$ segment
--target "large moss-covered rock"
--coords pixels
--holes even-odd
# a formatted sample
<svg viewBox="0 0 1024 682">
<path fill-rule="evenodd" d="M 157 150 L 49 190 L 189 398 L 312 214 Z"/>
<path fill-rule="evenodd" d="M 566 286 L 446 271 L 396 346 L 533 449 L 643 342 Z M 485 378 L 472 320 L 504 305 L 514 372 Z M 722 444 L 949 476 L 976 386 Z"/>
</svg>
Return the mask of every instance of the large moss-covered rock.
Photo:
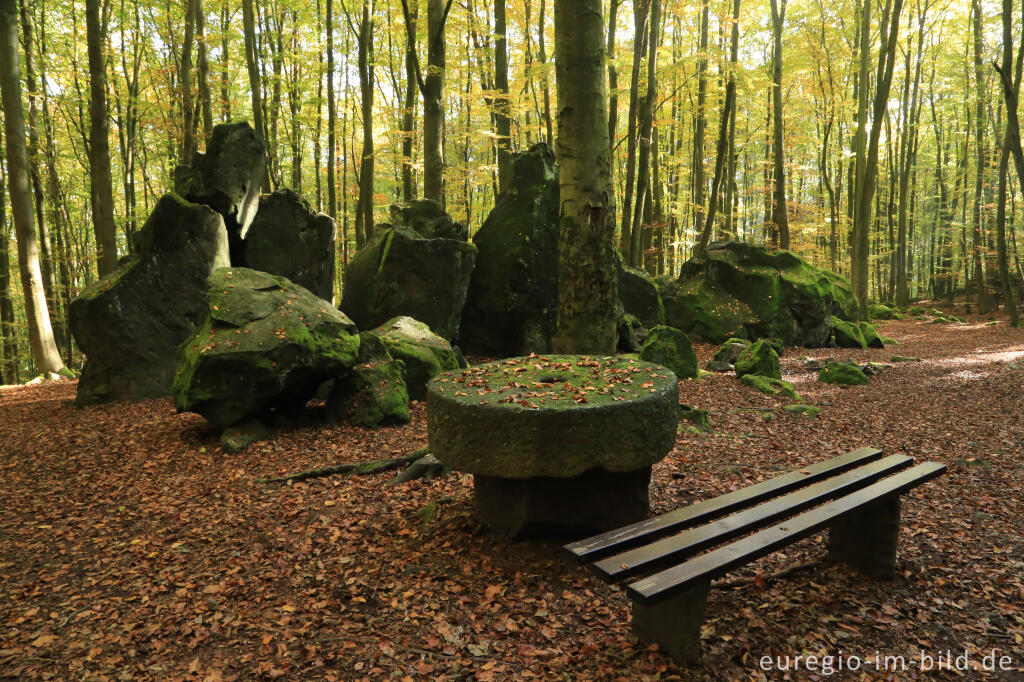
<svg viewBox="0 0 1024 682">
<path fill-rule="evenodd" d="M 291 189 L 282 189 L 260 199 L 259 209 L 244 239 L 244 263 L 235 264 L 281 276 L 307 289 L 320 298 L 332 302 L 335 267 L 335 223 L 329 216 L 314 211 L 306 200 Z"/>
<path fill-rule="evenodd" d="M 836 346 L 843 348 L 852 348 L 863 349 L 868 346 L 861 328 L 857 323 L 849 322 L 837 318 L 833 318 L 833 339 Z"/>
<path fill-rule="evenodd" d="M 625 266 L 619 255 L 618 280 L 618 293 L 625 314 L 633 315 L 646 327 L 650 328 L 665 324 L 665 310 L 659 290 L 654 278 L 642 270 Z"/>
<path fill-rule="evenodd" d="M 261 187 L 267 166 L 267 156 L 264 142 L 248 122 L 215 125 L 205 153 L 195 153 L 191 166 L 180 166 L 175 169 L 175 191 L 191 201 L 209 206 L 223 216 L 229 235 L 233 263 L 241 256 L 241 245 L 248 229 L 257 212 Z"/>
<path fill-rule="evenodd" d="M 752 344 L 743 350 L 734 365 L 737 378 L 746 375 L 757 375 L 781 380 L 781 374 L 778 355 L 768 340 L 762 339 Z"/>
<path fill-rule="evenodd" d="M 397 225 L 383 231 L 368 245 L 357 252 L 345 270 L 342 309 L 363 329 L 373 328 L 397 316 L 410 316 L 425 323 L 437 334 L 448 340 L 456 338 L 469 283 L 476 262 L 477 250 L 474 245 L 464 241 L 442 238 L 425 238 L 411 226 Z"/>
<path fill-rule="evenodd" d="M 459 344 L 468 351 L 503 356 L 550 352 L 555 331 L 558 300 L 558 183 L 552 151 L 543 143 L 514 158 L 512 178 L 508 188 L 498 198 L 493 209 L 472 239 L 479 251 L 478 266 L 473 273 L 463 313 Z"/>
<path fill-rule="evenodd" d="M 716 352 L 714 357 L 714 361 L 735 364 L 741 353 L 751 344 L 750 340 L 733 337 L 724 342 Z"/>
<path fill-rule="evenodd" d="M 830 340 L 832 316 L 852 317 L 857 309 L 851 286 L 846 279 L 830 271 L 816 268 L 788 250 L 772 252 L 760 246 L 732 242 L 710 245 L 704 258 L 686 262 L 675 286 L 661 289 L 668 324 L 712 343 L 721 343 L 733 335 L 753 338 L 778 337 L 787 345 L 824 346 Z"/>
<path fill-rule="evenodd" d="M 370 428 L 384 424 L 405 423 L 409 421 L 409 398 L 402 370 L 402 363 L 393 359 L 381 339 L 374 334 L 365 332 L 360 334 L 358 363 L 347 376 L 337 379 L 326 403 L 327 418 L 337 421 L 344 421 L 359 426 Z"/>
<path fill-rule="evenodd" d="M 422 237 L 428 239 L 452 239 L 466 242 L 468 238 L 468 229 L 464 224 L 455 222 L 438 201 L 429 199 L 418 199 L 407 203 L 399 204 L 394 204 L 390 207 L 391 225 L 398 225 L 410 227 Z"/>
<path fill-rule="evenodd" d="M 851 364 L 839 362 L 828 362 L 819 373 L 818 381 L 823 383 L 849 385 L 865 385 L 869 383 L 868 377 L 858 366 Z"/>
<path fill-rule="evenodd" d="M 640 351 L 640 358 L 645 361 L 664 366 L 671 370 L 675 373 L 678 379 L 693 378 L 697 376 L 697 359 L 695 351 L 687 335 L 677 329 L 661 325 L 651 329 Z"/>
<path fill-rule="evenodd" d="M 574 477 L 592 470 L 621 472 L 647 468 L 665 456 L 675 443 L 678 414 L 678 384 L 675 374 L 660 366 L 624 358 L 551 355 L 510 359 L 438 375 L 429 385 L 427 399 L 428 431 L 432 453 L 440 460 L 459 470 L 496 478 Z"/>
<path fill-rule="evenodd" d="M 877 348 L 884 348 L 885 344 L 882 338 L 878 333 L 874 325 L 868 322 L 859 322 L 857 325 L 864 339 L 866 347 Z"/>
<path fill-rule="evenodd" d="M 130 400 L 169 394 L 177 363 L 177 348 L 206 316 L 207 277 L 217 268 L 229 265 L 228 236 L 221 216 L 207 207 L 187 202 L 171 193 L 159 200 L 140 233 L 140 252 L 115 271 L 86 288 L 70 306 L 70 329 L 87 359 L 78 386 L 77 403 L 84 404 L 113 400 Z"/>
<path fill-rule="evenodd" d="M 179 411 L 195 412 L 204 416 L 214 428 L 224 428 L 246 419 L 256 418 L 277 407 L 293 408 L 304 405 L 325 380 L 346 376 L 356 362 L 360 342 L 355 326 L 349 318 L 325 301 L 286 279 L 246 268 L 222 268 L 209 278 L 209 307 L 206 319 L 193 336 L 181 345 L 177 372 L 174 382 L 175 404 Z"/>
<path fill-rule="evenodd" d="M 454 370 L 465 366 L 465 361 L 460 352 L 444 339 L 433 333 L 427 325 L 409 317 L 395 317 L 371 332 L 381 339 L 390 356 L 402 362 L 405 381 L 409 397 L 419 400 L 425 399 L 428 382 L 443 371 Z"/>
<path fill-rule="evenodd" d="M 780 379 L 753 374 L 746 374 L 739 377 L 741 382 L 758 390 L 763 393 L 771 395 L 777 395 L 781 394 L 792 399 L 799 400 L 800 396 L 796 392 L 794 386 L 790 383 Z"/>
</svg>

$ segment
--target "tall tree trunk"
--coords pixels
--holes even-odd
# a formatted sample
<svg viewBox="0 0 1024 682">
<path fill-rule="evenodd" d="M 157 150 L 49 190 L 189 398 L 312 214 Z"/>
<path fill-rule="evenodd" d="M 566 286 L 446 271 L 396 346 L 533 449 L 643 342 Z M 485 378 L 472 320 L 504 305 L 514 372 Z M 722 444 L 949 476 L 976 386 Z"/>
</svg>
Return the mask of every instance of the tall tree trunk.
<svg viewBox="0 0 1024 682">
<path fill-rule="evenodd" d="M 3 361 L 0 365 L 0 384 L 15 383 L 19 380 L 17 343 L 14 311 L 10 279 L 10 261 L 9 248 L 12 241 L 6 214 L 6 177 L 2 167 L 0 167 L 0 346 Z"/>
<path fill-rule="evenodd" d="M 259 57 L 256 39 L 253 0 L 242 0 L 244 45 L 246 62 L 249 82 L 253 117 L 253 127 L 261 138 L 266 137 L 262 99 L 262 85 L 259 64 Z M 263 192 L 270 193 L 269 170 L 264 175 L 261 182 Z M 264 139 L 265 143 L 269 145 L 268 141 Z"/>
<path fill-rule="evenodd" d="M 781 249 L 790 249 L 790 238 L 786 200 L 784 165 L 785 159 L 783 132 L 782 87 L 782 34 L 787 0 L 771 0 L 771 10 L 773 27 L 773 153 L 775 182 L 773 215 L 772 220 L 779 232 L 779 245 Z"/>
<path fill-rule="evenodd" d="M 183 133 L 181 147 L 179 151 L 179 159 L 181 164 L 190 165 L 195 150 L 193 93 L 192 92 L 192 52 L 193 48 L 196 8 L 197 0 L 186 0 L 185 26 L 179 73 L 179 85 L 181 92 L 182 123 Z"/>
<path fill-rule="evenodd" d="M 106 6 L 101 7 L 101 0 L 86 0 L 87 47 L 90 81 L 90 121 L 89 154 L 92 219 L 98 254 L 98 271 L 101 276 L 116 270 L 118 258 L 114 217 L 109 142 L 109 126 L 106 96 L 106 70 L 103 52 L 103 42 L 106 38 Z M 47 334 L 49 325 L 47 320 Z"/>
<path fill-rule="evenodd" d="M 202 114 L 203 130 L 205 143 L 208 144 L 212 133 L 213 124 L 212 103 L 212 97 L 209 79 L 209 68 L 208 43 L 206 33 L 206 15 L 202 0 L 193 0 L 196 26 L 197 53 L 198 61 L 197 69 L 198 89 Z"/>
<path fill-rule="evenodd" d="M 733 0 L 732 25 L 730 43 L 730 59 L 726 83 L 725 96 L 720 120 L 719 135 L 716 147 L 716 162 L 705 222 L 694 250 L 698 258 L 703 256 L 712 235 L 720 191 L 729 150 L 729 128 L 730 120 L 734 121 L 735 99 L 735 70 L 737 65 L 739 34 L 738 23 L 741 0 Z"/>
<path fill-rule="evenodd" d="M 371 0 L 364 0 L 358 38 L 358 68 L 360 84 L 363 137 L 359 168 L 359 196 L 357 208 L 355 232 L 357 249 L 364 245 L 372 233 L 373 225 L 373 190 L 374 168 L 373 125 L 374 76 L 373 67 L 373 22 L 371 16 Z"/>
<path fill-rule="evenodd" d="M 220 65 L 221 71 L 220 82 L 221 116 L 221 122 L 228 123 L 231 118 L 231 108 L 229 66 L 229 25 L 231 14 L 229 10 L 229 0 L 223 0 L 220 17 L 221 41 Z"/>
<path fill-rule="evenodd" d="M 427 0 L 427 29 L 428 45 L 427 56 L 428 66 L 422 89 L 424 102 L 423 125 L 423 170 L 424 197 L 442 202 L 444 193 L 443 180 L 444 155 L 443 144 L 443 103 L 442 99 L 445 71 L 445 44 L 444 28 L 450 3 L 446 6 L 443 0 Z"/>
<path fill-rule="evenodd" d="M 0 96 L 3 104 L 10 200 L 18 245 L 19 267 L 23 289 L 25 313 L 32 353 L 38 371 L 45 374 L 58 372 L 64 367 L 53 336 L 42 279 L 34 221 L 22 100 L 18 46 L 18 18 L 15 0 L 0 0 Z"/>
<path fill-rule="evenodd" d="M 336 123 L 336 104 L 334 82 L 334 68 L 333 23 L 334 17 L 333 0 L 326 0 L 326 22 L 327 81 L 328 130 L 327 175 L 328 215 L 337 221 L 337 193 L 335 172 L 337 159 Z"/>
<path fill-rule="evenodd" d="M 648 38 L 647 86 L 645 95 L 639 107 L 637 190 L 637 200 L 632 223 L 628 261 L 634 267 L 642 267 L 644 249 L 642 235 L 642 229 L 646 215 L 652 208 L 648 199 L 650 192 L 650 164 L 652 141 L 653 118 L 657 88 L 656 78 L 657 50 L 659 43 L 660 8 L 662 0 L 651 0 Z"/>
<path fill-rule="evenodd" d="M 900 169 L 895 284 L 895 300 L 898 305 L 906 306 L 910 299 L 908 283 L 908 224 L 907 208 L 910 197 L 910 178 L 915 169 L 918 136 L 917 129 L 919 113 L 918 101 L 923 50 L 923 42 L 925 26 L 925 10 L 919 6 L 916 62 L 913 79 L 913 87 L 908 106 L 906 92 L 904 96 L 903 119 L 903 145 L 904 151 Z M 910 53 L 909 48 L 906 63 L 906 81 L 910 82 Z"/>
<path fill-rule="evenodd" d="M 986 124 L 985 115 L 986 98 L 982 54 L 982 10 L 980 0 L 972 0 L 974 61 L 976 85 L 975 138 L 977 164 L 976 170 L 974 203 L 972 209 L 972 232 L 973 286 L 979 313 L 987 313 L 991 307 L 991 301 L 988 295 L 983 264 L 982 250 L 984 242 L 983 231 L 983 218 L 981 208 L 983 201 L 983 180 L 986 167 L 985 142 L 984 137 Z"/>
<path fill-rule="evenodd" d="M 621 203 L 622 210 L 619 249 L 628 258 L 632 242 L 631 229 L 634 215 L 632 211 L 636 177 L 636 167 L 639 130 L 638 122 L 639 114 L 639 90 L 642 61 L 646 46 L 647 27 L 652 0 L 634 0 L 634 40 L 627 126 L 627 150 L 625 186 Z"/>
<path fill-rule="evenodd" d="M 506 0 L 494 0 L 495 42 L 495 80 L 494 85 L 497 92 L 497 105 L 495 109 L 495 119 L 499 191 L 505 191 L 509 186 L 512 168 L 511 145 L 511 126 L 508 75 L 508 63 L 506 33 Z"/>
<path fill-rule="evenodd" d="M 608 134 L 610 159 L 614 159 L 618 121 L 618 89 L 617 70 L 614 63 L 617 13 L 621 0 L 610 0 L 606 49 L 607 71 L 609 99 L 608 106 Z M 614 164 L 612 164 L 611 171 L 614 186 Z"/>
<path fill-rule="evenodd" d="M 407 23 L 405 59 L 405 73 L 406 77 L 404 107 L 402 119 L 402 191 L 403 201 L 408 202 L 412 201 L 416 193 L 415 182 L 413 172 L 413 162 L 416 113 L 416 96 L 418 91 L 416 53 L 416 26 L 418 18 L 418 2 L 410 8 Z"/>
<path fill-rule="evenodd" d="M 614 218 L 610 211 L 613 191 L 610 172 L 603 22 L 600 0 L 555 0 L 555 51 L 558 123 L 556 154 L 560 170 L 559 279 L 558 329 L 554 341 L 554 351 L 562 353 L 613 353 L 617 339 L 615 309 L 618 296 L 614 242 Z"/>
<path fill-rule="evenodd" d="M 1020 87 L 1022 63 L 1024 63 L 1024 39 L 1018 52 L 1016 76 L 1011 74 L 1013 59 L 1013 37 L 1012 0 L 1004 0 L 1002 7 L 1002 34 L 1003 44 L 1001 64 L 995 67 L 1000 76 L 1006 108 L 1007 119 L 999 166 L 996 228 L 997 233 L 998 267 L 1011 326 L 1019 327 L 1021 323 L 1015 292 L 1010 273 L 1006 231 L 1006 208 L 1008 189 L 1008 167 L 1011 154 L 1018 158 L 1021 152 L 1017 99 Z M 1024 157 L 1018 167 L 1019 178 L 1024 190 Z"/>
<path fill-rule="evenodd" d="M 693 227 L 695 234 L 700 234 L 703 226 L 704 187 L 705 183 L 704 162 L 705 154 L 704 150 L 706 121 L 707 64 L 710 0 L 702 0 L 697 61 L 697 72 L 698 84 L 696 110 L 694 118 L 693 154 L 691 175 L 694 212 Z"/>
<path fill-rule="evenodd" d="M 538 24 L 538 59 L 544 70 L 543 91 L 543 112 L 546 134 L 546 141 L 548 145 L 554 145 L 553 127 L 550 102 L 550 80 L 547 64 L 546 41 L 545 37 L 546 9 L 546 0 L 541 0 Z M 614 131 L 609 134 L 610 144 L 614 144 Z M 615 7 L 615 1 L 611 7 Z"/>
</svg>

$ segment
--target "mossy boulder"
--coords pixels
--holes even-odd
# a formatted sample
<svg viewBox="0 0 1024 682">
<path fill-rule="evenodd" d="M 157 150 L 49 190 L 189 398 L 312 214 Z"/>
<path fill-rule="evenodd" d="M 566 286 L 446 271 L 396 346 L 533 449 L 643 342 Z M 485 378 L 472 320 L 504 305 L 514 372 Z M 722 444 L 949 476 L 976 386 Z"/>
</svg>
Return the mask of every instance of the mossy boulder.
<svg viewBox="0 0 1024 682">
<path fill-rule="evenodd" d="M 793 414 L 802 414 L 809 418 L 817 418 L 820 412 L 820 408 L 816 406 L 798 403 L 785 406 L 783 409 L 787 412 Z"/>
<path fill-rule="evenodd" d="M 356 363 L 360 340 L 353 322 L 330 304 L 284 278 L 245 268 L 221 268 L 209 277 L 208 312 L 206 319 L 191 338 L 181 345 L 174 384 L 175 404 L 179 411 L 195 412 L 204 416 L 214 428 L 222 429 L 247 419 L 258 418 L 274 408 L 300 408 L 314 395 L 319 385 L 327 380 L 346 376 Z"/>
<path fill-rule="evenodd" d="M 926 314 L 926 308 L 916 305 L 908 308 L 907 313 L 912 316 L 920 316 Z"/>
<path fill-rule="evenodd" d="M 869 319 L 874 320 L 878 319 L 885 320 L 901 319 L 902 315 L 895 309 L 885 304 L 877 303 L 875 304 L 869 304 L 867 308 Z"/>
<path fill-rule="evenodd" d="M 746 374 L 739 377 L 741 382 L 762 392 L 771 395 L 777 395 L 781 394 L 787 397 L 798 401 L 800 397 L 796 392 L 792 384 L 780 379 L 752 374 Z"/>
<path fill-rule="evenodd" d="M 401 225 L 410 227 L 422 237 L 426 239 L 449 239 L 463 241 L 468 240 L 468 229 L 464 224 L 456 222 L 444 210 L 440 202 L 429 199 L 417 199 L 406 203 L 390 205 L 391 225 Z"/>
<path fill-rule="evenodd" d="M 626 266 L 620 254 L 616 254 L 618 261 L 618 293 L 625 314 L 635 316 L 645 327 L 650 328 L 665 324 L 665 311 L 659 290 L 654 278 L 642 270 Z"/>
<path fill-rule="evenodd" d="M 314 211 L 307 201 L 291 189 L 282 189 L 260 199 L 258 211 L 249 228 L 244 241 L 244 262 L 234 264 L 284 277 L 305 288 L 320 298 L 332 302 L 335 270 L 335 223 L 329 216 Z"/>
<path fill-rule="evenodd" d="M 856 302 L 849 282 L 841 276 L 826 270 L 815 268 L 790 251 L 771 251 L 759 246 L 732 242 L 710 245 L 703 259 L 693 259 L 685 263 L 675 286 L 662 288 L 667 324 L 710 342 L 720 343 L 733 336 L 752 338 L 778 337 L 787 345 L 824 346 L 830 341 L 832 315 L 848 318 L 855 316 Z"/>
<path fill-rule="evenodd" d="M 207 314 L 207 279 L 215 269 L 229 265 L 228 236 L 221 215 L 205 206 L 188 202 L 173 194 L 167 194 L 159 200 L 139 234 L 140 251 L 112 273 L 88 286 L 70 305 L 70 326 L 76 341 L 86 357 L 76 399 L 79 405 L 114 400 L 136 400 L 170 393 L 177 365 L 177 347 L 192 334 Z"/>
<path fill-rule="evenodd" d="M 465 367 L 466 363 L 460 351 L 438 335 L 433 333 L 427 325 L 410 317 L 395 317 L 370 332 L 380 338 L 391 357 L 402 363 L 408 395 L 411 399 L 425 400 L 428 382 L 441 372 Z"/>
<path fill-rule="evenodd" d="M 526 479 L 538 477 L 572 478 L 594 470 L 624 472 L 646 469 L 664 457 L 674 446 L 679 416 L 677 378 L 670 370 L 654 364 L 617 357 L 554 355 L 517 358 L 441 373 L 428 385 L 427 420 L 431 451 L 438 459 L 459 471 L 505 479 Z"/>
<path fill-rule="evenodd" d="M 890 362 L 922 362 L 922 357 L 910 356 L 895 355 L 890 358 Z"/>
<path fill-rule="evenodd" d="M 494 207 L 472 239 L 478 250 L 477 267 L 473 272 L 462 316 L 459 344 L 469 352 L 502 356 L 508 356 L 550 352 L 555 331 L 558 302 L 558 183 L 553 151 L 545 144 L 539 144 L 514 158 L 510 185 L 497 199 Z"/>
<path fill-rule="evenodd" d="M 762 339 L 745 348 L 736 361 L 734 366 L 737 377 L 742 377 L 746 375 L 755 375 L 777 379 L 781 379 L 781 374 L 778 355 L 768 341 Z"/>
<path fill-rule="evenodd" d="M 416 202 L 393 208 L 392 219 L 409 221 L 384 226 L 367 245 L 356 253 L 345 269 L 341 308 L 363 329 L 373 328 L 397 316 L 410 316 L 425 323 L 437 334 L 448 340 L 454 339 L 458 333 L 468 287 L 477 259 L 477 248 L 463 239 L 449 238 L 464 234 L 445 227 L 451 220 L 446 214 L 437 215 L 436 202 Z"/>
<path fill-rule="evenodd" d="M 831 384 L 854 385 L 865 385 L 869 383 L 868 376 L 857 366 L 850 364 L 839 362 L 828 362 L 821 370 L 818 377 L 819 382 Z"/>
<path fill-rule="evenodd" d="M 835 345 L 842 348 L 853 348 L 862 349 L 867 348 L 867 343 L 862 332 L 860 327 L 855 323 L 842 320 L 837 318 L 833 318 L 833 340 Z"/>
<path fill-rule="evenodd" d="M 690 378 L 696 378 L 698 369 L 696 353 L 687 335 L 677 329 L 666 326 L 657 326 L 650 330 L 646 339 L 640 351 L 640 358 L 644 361 L 664 366 L 671 370 L 679 379 Z"/>
<path fill-rule="evenodd" d="M 358 362 L 349 374 L 336 380 L 333 388 L 326 402 L 326 410 L 328 418 L 335 421 L 344 421 L 357 426 L 371 428 L 386 424 L 407 423 L 409 419 L 409 398 L 401 362 L 393 359 L 381 338 L 372 333 L 360 333 Z"/>
<path fill-rule="evenodd" d="M 875 348 L 884 348 L 885 346 L 883 339 L 878 333 L 874 325 L 868 322 L 859 322 L 858 327 L 861 332 L 866 347 Z"/>
<path fill-rule="evenodd" d="M 751 344 L 750 340 L 734 337 L 725 341 L 716 352 L 713 361 L 734 364 L 744 350 Z"/>
</svg>

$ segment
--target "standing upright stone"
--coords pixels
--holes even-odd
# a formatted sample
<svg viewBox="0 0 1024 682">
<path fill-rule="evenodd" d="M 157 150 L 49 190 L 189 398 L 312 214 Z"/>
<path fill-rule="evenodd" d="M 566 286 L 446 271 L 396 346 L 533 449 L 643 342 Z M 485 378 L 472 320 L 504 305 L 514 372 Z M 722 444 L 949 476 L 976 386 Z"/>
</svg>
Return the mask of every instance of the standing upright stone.
<svg viewBox="0 0 1024 682">
<path fill-rule="evenodd" d="M 242 242 L 258 210 L 261 184 L 266 171 L 267 157 L 265 144 L 249 123 L 243 122 L 216 125 L 205 154 L 199 153 L 195 155 L 191 166 L 179 166 L 175 171 L 175 190 L 190 201 L 208 206 L 223 215 L 231 243 L 232 260 L 240 253 Z"/>
<path fill-rule="evenodd" d="M 260 199 L 258 211 L 248 230 L 244 243 L 244 266 L 286 278 L 308 290 L 324 300 L 333 301 L 333 284 L 335 268 L 335 223 L 329 216 L 314 211 L 306 200 L 293 190 L 282 189 Z"/>
<path fill-rule="evenodd" d="M 138 236 L 139 253 L 115 271 L 86 288 L 70 306 L 70 325 L 75 338 L 87 359 L 78 387 L 77 402 L 83 404 L 113 400 L 140 399 L 169 393 L 175 374 L 178 346 L 191 335 L 207 314 L 207 277 L 217 268 L 229 265 L 227 233 L 221 216 L 206 206 L 189 203 L 172 193 L 161 198 Z"/>
</svg>

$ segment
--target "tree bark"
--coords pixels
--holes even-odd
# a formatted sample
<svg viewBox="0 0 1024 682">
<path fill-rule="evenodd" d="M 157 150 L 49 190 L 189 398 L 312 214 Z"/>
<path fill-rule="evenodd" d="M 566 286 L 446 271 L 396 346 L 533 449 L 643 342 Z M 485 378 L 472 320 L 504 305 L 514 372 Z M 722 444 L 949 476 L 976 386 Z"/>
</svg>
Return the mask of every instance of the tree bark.
<svg viewBox="0 0 1024 682">
<path fill-rule="evenodd" d="M 327 179 L 328 213 L 332 219 L 337 219 L 337 194 L 335 173 L 337 154 L 336 125 L 336 106 L 334 82 L 334 66 L 333 25 L 334 17 L 333 0 L 326 0 L 326 15 L 325 20 L 326 26 L 327 76 L 328 135 L 327 152 Z"/>
<path fill-rule="evenodd" d="M 418 2 L 410 8 L 406 29 L 405 72 L 406 77 L 404 107 L 402 119 L 402 191 L 403 201 L 408 202 L 412 201 L 416 193 L 415 181 L 413 171 L 413 162 L 416 113 L 416 96 L 418 91 L 416 53 L 416 28 L 418 17 Z"/>
<path fill-rule="evenodd" d="M 652 0 L 634 0 L 634 30 L 633 61 L 631 74 L 627 128 L 627 149 L 625 186 L 621 202 L 621 221 L 619 249 L 628 260 L 632 241 L 631 232 L 633 217 L 633 199 L 635 191 L 637 152 L 639 133 L 638 119 L 640 75 L 647 31 L 649 15 Z"/>
<path fill-rule="evenodd" d="M 192 52 L 193 48 L 196 8 L 197 0 L 186 0 L 185 26 L 179 73 L 179 85 L 181 93 L 182 124 L 183 134 L 179 157 L 180 163 L 184 165 L 191 165 L 193 154 L 195 150 L 195 136 L 192 77 Z"/>
<path fill-rule="evenodd" d="M 363 136 L 359 168 L 359 197 L 357 207 L 355 233 L 357 249 L 361 248 L 372 234 L 373 224 L 373 189 L 374 167 L 373 127 L 374 72 L 373 67 L 373 22 L 371 16 L 370 0 L 366 0 L 363 5 L 358 37 L 358 65 Z"/>
<path fill-rule="evenodd" d="M 511 125 L 508 77 L 508 64 L 506 30 L 506 0 L 494 0 L 495 42 L 495 88 L 498 92 L 495 110 L 495 120 L 499 193 L 508 189 L 511 178 L 512 167 L 511 144 Z"/>
<path fill-rule="evenodd" d="M 443 144 L 443 105 L 442 98 L 446 64 L 445 59 L 445 40 L 444 31 L 448 8 L 450 4 L 446 7 L 443 0 L 427 0 L 427 31 L 428 43 L 427 58 L 428 66 L 422 89 L 424 103 L 423 128 L 424 197 L 444 203 L 443 176 L 444 159 Z"/>
<path fill-rule="evenodd" d="M 201 105 L 204 139 L 208 145 L 212 132 L 213 125 L 212 102 L 212 97 L 209 79 L 209 68 L 208 45 L 206 33 L 206 15 L 202 0 L 193 0 L 196 26 L 197 55 L 198 59 L 197 71 L 198 89 Z"/>
<path fill-rule="evenodd" d="M 774 172 L 774 201 L 772 221 L 776 226 L 779 236 L 779 248 L 790 249 L 790 238 L 786 197 L 784 165 L 785 155 L 783 133 L 782 84 L 782 35 L 786 6 L 786 0 L 770 0 L 773 28 L 773 150 Z"/>
<path fill-rule="evenodd" d="M 6 177 L 2 167 L 0 167 L 0 347 L 3 361 L 0 365 L 0 384 L 17 383 L 19 379 L 17 343 L 15 321 L 10 279 L 10 263 L 9 246 L 12 241 L 6 214 Z"/>
<path fill-rule="evenodd" d="M 262 98 L 262 85 L 259 66 L 259 58 L 256 41 L 253 0 L 242 0 L 244 44 L 246 63 L 249 82 L 253 117 L 253 127 L 261 138 L 266 138 L 266 131 L 264 120 Z M 262 189 L 266 193 L 270 192 L 269 169 L 261 181 Z"/>
<path fill-rule="evenodd" d="M 704 163 L 705 154 L 704 150 L 706 122 L 707 62 L 710 0 L 702 0 L 702 4 L 697 61 L 697 101 L 694 119 L 693 153 L 691 177 L 694 212 L 693 221 L 694 231 L 697 235 L 702 231 L 705 182 Z"/>
<path fill-rule="evenodd" d="M 647 213 L 651 212 L 652 206 L 648 199 L 651 191 L 650 180 L 650 163 L 653 140 L 653 118 L 657 89 L 656 72 L 659 35 L 661 0 L 651 0 L 648 34 L 647 89 L 639 108 L 637 188 L 636 194 L 637 199 L 634 211 L 628 253 L 623 253 L 632 267 L 642 267 L 644 250 L 643 227 Z"/>
<path fill-rule="evenodd" d="M 103 42 L 106 38 L 107 22 L 105 12 L 106 7 L 101 7 L 101 0 L 86 0 L 87 47 L 90 81 L 90 121 L 89 154 L 92 219 L 98 254 L 98 271 L 101 277 L 117 269 L 117 253 L 116 230 L 114 219 L 109 142 L 109 126 L 106 95 L 106 70 L 103 52 Z"/>
<path fill-rule="evenodd" d="M 555 51 L 558 123 L 556 154 L 560 170 L 559 281 L 558 329 L 554 341 L 555 351 L 563 353 L 612 353 L 617 345 L 616 321 L 617 283 L 614 243 L 614 218 L 610 210 L 613 190 L 611 185 L 603 30 L 603 18 L 600 0 L 555 0 Z"/>
<path fill-rule="evenodd" d="M 39 372 L 46 374 L 59 372 L 64 367 L 53 336 L 42 279 L 32 204 L 20 76 L 17 27 L 18 23 L 15 0 L 0 0 L 0 96 L 3 104 L 10 200 L 18 245 L 19 267 L 23 289 L 25 313 L 33 359 Z"/>
<path fill-rule="evenodd" d="M 973 286 L 979 313 L 985 313 L 990 310 L 991 304 L 986 285 L 982 254 L 983 240 L 983 218 L 981 208 L 983 201 L 983 179 L 986 166 L 984 139 L 986 123 L 985 118 L 986 97 L 984 79 L 982 49 L 982 10 L 980 0 L 972 0 L 974 61 L 976 86 L 975 138 L 977 164 L 976 169 L 974 203 L 972 209 L 972 234 Z"/>
</svg>

